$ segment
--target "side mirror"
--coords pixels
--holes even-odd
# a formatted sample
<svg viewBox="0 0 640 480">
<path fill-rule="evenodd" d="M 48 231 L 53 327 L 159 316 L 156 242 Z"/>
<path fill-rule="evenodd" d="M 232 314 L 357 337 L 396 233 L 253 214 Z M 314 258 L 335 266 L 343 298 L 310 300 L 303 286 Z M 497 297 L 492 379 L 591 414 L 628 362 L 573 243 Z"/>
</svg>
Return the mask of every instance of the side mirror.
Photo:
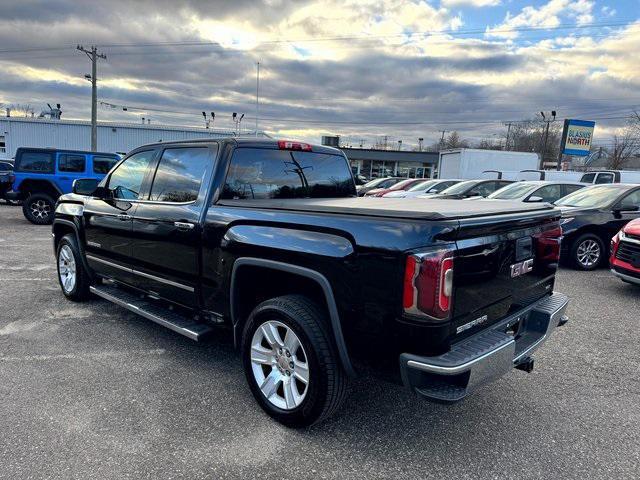
<svg viewBox="0 0 640 480">
<path fill-rule="evenodd" d="M 544 200 L 542 197 L 538 196 L 532 196 L 527 199 L 527 202 L 543 202 Z"/>
<path fill-rule="evenodd" d="M 77 179 L 73 181 L 72 192 L 79 195 L 89 196 L 93 195 L 96 191 L 99 182 L 97 179 L 89 178 L 85 178 L 83 179 Z"/>
</svg>

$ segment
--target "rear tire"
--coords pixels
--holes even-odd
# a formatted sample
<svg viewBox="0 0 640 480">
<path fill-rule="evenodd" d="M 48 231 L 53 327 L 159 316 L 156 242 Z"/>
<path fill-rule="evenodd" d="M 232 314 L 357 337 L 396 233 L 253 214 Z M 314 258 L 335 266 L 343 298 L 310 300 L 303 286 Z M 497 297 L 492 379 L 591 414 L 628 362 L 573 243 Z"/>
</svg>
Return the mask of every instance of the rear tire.
<svg viewBox="0 0 640 480">
<path fill-rule="evenodd" d="M 63 237 L 58 244 L 56 251 L 56 261 L 58 276 L 58 280 L 64 295 L 69 299 L 73 301 L 83 301 L 89 297 L 90 278 L 84 268 L 76 239 L 74 235 L 69 234 Z"/>
<path fill-rule="evenodd" d="M 242 338 L 242 358 L 246 377 L 253 395 L 263 410 L 280 423 L 292 427 L 308 427 L 329 417 L 339 409 L 346 395 L 348 379 L 339 362 L 329 329 L 326 315 L 316 303 L 301 295 L 288 295 L 267 300 L 256 307 L 250 315 L 244 327 Z"/>
<path fill-rule="evenodd" d="M 41 225 L 51 224 L 54 217 L 54 212 L 55 200 L 49 195 L 42 193 L 35 193 L 28 196 L 24 202 L 22 207 L 25 218 L 34 224 Z"/>
<path fill-rule="evenodd" d="M 573 267 L 579 270 L 588 271 L 595 270 L 602 264 L 603 260 L 606 256 L 605 246 L 601 239 L 595 234 L 588 233 L 580 236 L 572 243 L 570 250 L 570 261 Z"/>
</svg>

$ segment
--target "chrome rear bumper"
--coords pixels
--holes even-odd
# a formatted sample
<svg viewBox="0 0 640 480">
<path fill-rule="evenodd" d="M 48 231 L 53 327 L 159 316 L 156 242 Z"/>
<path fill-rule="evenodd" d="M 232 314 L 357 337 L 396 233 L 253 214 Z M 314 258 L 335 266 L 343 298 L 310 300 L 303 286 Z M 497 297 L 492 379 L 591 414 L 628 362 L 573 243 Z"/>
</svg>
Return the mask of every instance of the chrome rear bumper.
<svg viewBox="0 0 640 480">
<path fill-rule="evenodd" d="M 430 400 L 444 402 L 454 402 L 462 399 L 478 387 L 499 378 L 515 367 L 530 371 L 534 363 L 530 356 L 545 341 L 557 326 L 562 325 L 568 321 L 565 312 L 568 302 L 567 295 L 555 292 L 486 329 L 460 342 L 453 344 L 449 352 L 439 356 L 423 357 L 405 353 L 400 355 L 400 365 L 403 383 L 420 395 Z"/>
</svg>

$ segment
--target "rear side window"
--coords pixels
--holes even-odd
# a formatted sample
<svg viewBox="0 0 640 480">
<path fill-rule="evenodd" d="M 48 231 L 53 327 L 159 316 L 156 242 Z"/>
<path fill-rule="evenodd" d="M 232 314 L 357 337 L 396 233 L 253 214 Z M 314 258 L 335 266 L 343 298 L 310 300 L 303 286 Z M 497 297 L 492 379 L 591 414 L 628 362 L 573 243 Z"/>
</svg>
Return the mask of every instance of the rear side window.
<svg viewBox="0 0 640 480">
<path fill-rule="evenodd" d="M 54 161 L 53 154 L 48 152 L 33 152 L 25 151 L 20 154 L 16 164 L 16 170 L 25 172 L 54 173 Z"/>
<path fill-rule="evenodd" d="M 99 156 L 93 156 L 93 172 L 99 174 L 105 174 L 109 172 L 118 161 L 118 158 Z"/>
<path fill-rule="evenodd" d="M 150 200 L 164 202 L 191 202 L 197 199 L 203 177 L 207 168 L 212 162 L 208 148 L 174 148 L 164 150 L 162 157 L 157 168 L 150 195 Z"/>
<path fill-rule="evenodd" d="M 58 155 L 58 171 L 63 172 L 84 172 L 85 168 L 85 155 L 63 154 Z"/>
<path fill-rule="evenodd" d="M 330 154 L 282 150 L 238 148 L 233 155 L 222 194 L 221 199 L 320 198 L 355 196 L 355 189 L 349 165 L 343 156 Z"/>
<path fill-rule="evenodd" d="M 137 153 L 127 158 L 114 170 L 109 179 L 108 187 L 111 191 L 114 198 L 119 199 L 133 200 L 138 199 L 144 178 L 150 163 L 154 156 L 154 151 L 150 150 Z"/>
<path fill-rule="evenodd" d="M 540 188 L 534 192 L 532 196 L 536 196 L 542 198 L 542 201 L 550 203 L 554 202 L 559 199 L 562 195 L 561 190 L 562 190 L 561 185 L 557 184 L 552 185 L 548 185 Z"/>
</svg>

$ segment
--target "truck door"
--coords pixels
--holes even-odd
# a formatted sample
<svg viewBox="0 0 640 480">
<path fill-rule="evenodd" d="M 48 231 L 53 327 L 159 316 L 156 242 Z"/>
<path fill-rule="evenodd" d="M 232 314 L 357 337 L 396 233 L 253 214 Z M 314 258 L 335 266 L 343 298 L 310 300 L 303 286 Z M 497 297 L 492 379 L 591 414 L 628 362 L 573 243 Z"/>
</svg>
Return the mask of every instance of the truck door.
<svg viewBox="0 0 640 480">
<path fill-rule="evenodd" d="M 68 193 L 72 191 L 72 185 L 74 180 L 78 178 L 84 178 L 87 176 L 85 173 L 87 165 L 87 159 L 85 154 L 73 153 L 58 153 L 56 165 L 57 169 L 57 174 L 54 180 L 61 192 Z"/>
<path fill-rule="evenodd" d="M 164 148 L 160 154 L 149 190 L 144 199 L 140 201 L 133 217 L 132 228 L 134 238 L 132 254 L 134 286 L 162 298 L 191 307 L 198 306 L 201 250 L 201 218 L 204 213 L 209 184 L 215 161 L 217 146 L 192 144 Z"/>
<path fill-rule="evenodd" d="M 108 198 L 86 198 L 84 211 L 86 250 L 88 262 L 92 269 L 98 273 L 118 280 L 132 285 L 134 279 L 131 269 L 132 227 L 132 215 L 137 207 L 137 202 L 143 190 L 143 186 L 150 173 L 150 169 L 156 150 L 151 149 L 135 153 L 120 163 L 104 183 L 109 193 Z"/>
</svg>

